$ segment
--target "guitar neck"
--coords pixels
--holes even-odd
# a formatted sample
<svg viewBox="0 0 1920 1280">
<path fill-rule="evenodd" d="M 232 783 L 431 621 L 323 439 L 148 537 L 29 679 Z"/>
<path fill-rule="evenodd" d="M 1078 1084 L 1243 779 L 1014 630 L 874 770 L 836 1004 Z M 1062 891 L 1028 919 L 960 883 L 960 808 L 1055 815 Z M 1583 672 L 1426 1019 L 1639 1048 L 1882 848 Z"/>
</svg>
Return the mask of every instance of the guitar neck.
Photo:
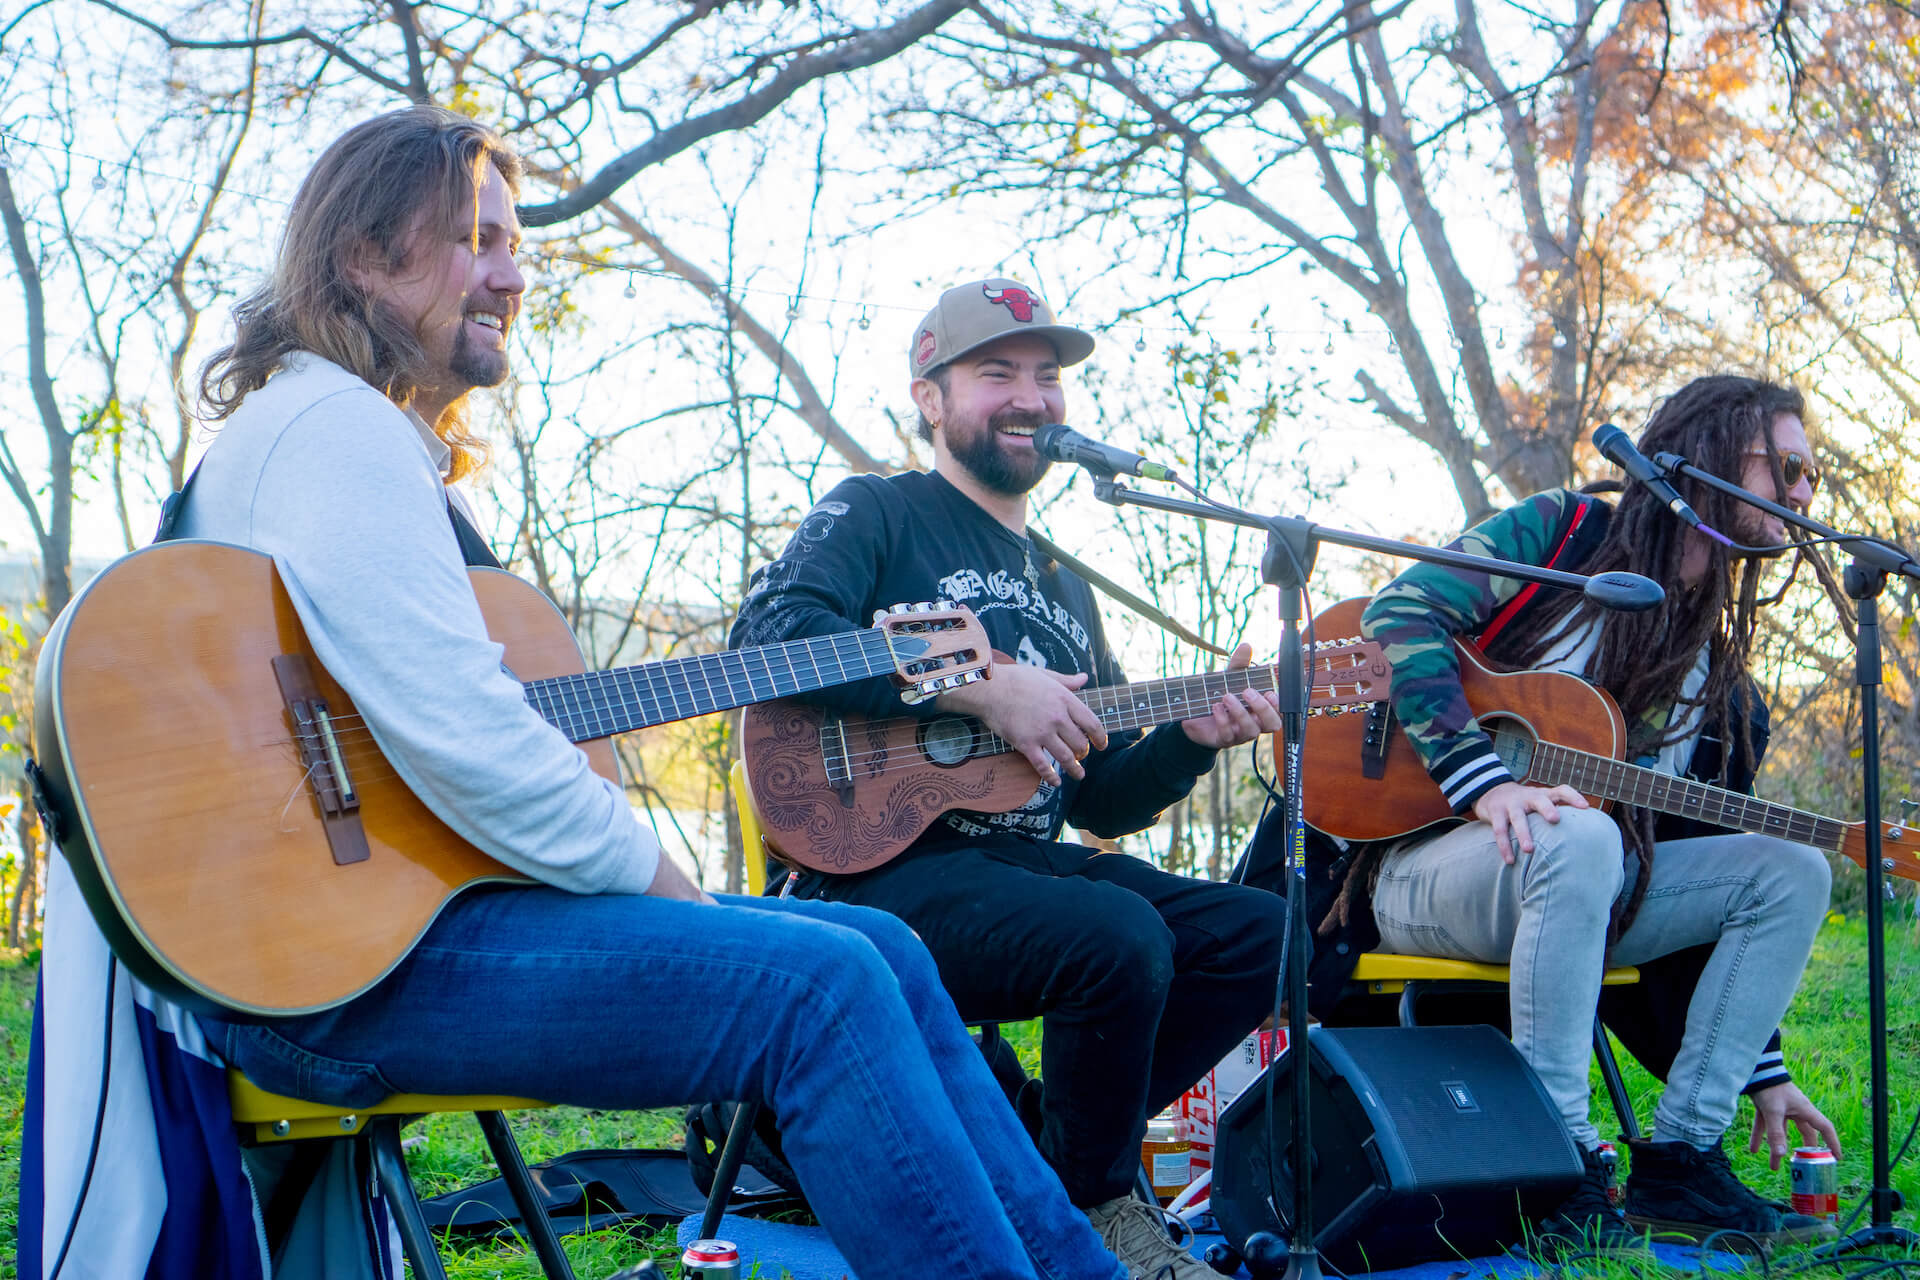
<svg viewBox="0 0 1920 1280">
<path fill-rule="evenodd" d="M 1269 693 L 1276 689 L 1276 675 L 1272 667 L 1256 666 L 1248 668 L 1082 690 L 1079 695 L 1110 733 L 1174 722 L 1209 714 L 1214 704 L 1226 693 L 1240 693 L 1250 688 Z M 1009 751 L 1010 746 L 997 736 L 982 732 L 976 754 L 985 755 Z"/>
<path fill-rule="evenodd" d="M 898 663 L 886 636 L 879 628 L 525 682 L 526 698 L 541 715 L 577 743 L 879 676 L 895 674 Z"/>
<path fill-rule="evenodd" d="M 1840 821 L 1639 766 L 1543 741 L 1534 744 L 1529 781 L 1569 785 L 1586 794 L 1750 833 L 1767 834 L 1833 852 L 1840 852 L 1848 827 Z"/>
</svg>

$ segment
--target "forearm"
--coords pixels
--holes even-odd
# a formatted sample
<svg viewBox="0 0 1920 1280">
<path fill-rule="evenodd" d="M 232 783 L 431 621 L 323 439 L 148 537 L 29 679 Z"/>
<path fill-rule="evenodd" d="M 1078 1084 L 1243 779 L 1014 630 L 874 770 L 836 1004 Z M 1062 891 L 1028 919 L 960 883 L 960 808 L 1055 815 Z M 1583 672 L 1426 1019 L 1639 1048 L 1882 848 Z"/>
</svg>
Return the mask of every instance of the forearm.
<svg viewBox="0 0 1920 1280">
<path fill-rule="evenodd" d="M 1479 725 L 1463 689 L 1455 637 L 1476 634 L 1525 584 L 1515 579 L 1430 564 L 1416 564 L 1380 591 L 1363 614 L 1362 633 L 1379 643 L 1392 668 L 1392 697 L 1396 715 L 1427 769 L 1457 813 L 1470 813 L 1475 800 L 1495 787 L 1514 780 Z M 1547 538 L 1560 514 L 1560 493 L 1540 495 L 1492 518 L 1457 539 L 1453 546 L 1472 553 L 1532 563 L 1547 558 Z"/>
</svg>

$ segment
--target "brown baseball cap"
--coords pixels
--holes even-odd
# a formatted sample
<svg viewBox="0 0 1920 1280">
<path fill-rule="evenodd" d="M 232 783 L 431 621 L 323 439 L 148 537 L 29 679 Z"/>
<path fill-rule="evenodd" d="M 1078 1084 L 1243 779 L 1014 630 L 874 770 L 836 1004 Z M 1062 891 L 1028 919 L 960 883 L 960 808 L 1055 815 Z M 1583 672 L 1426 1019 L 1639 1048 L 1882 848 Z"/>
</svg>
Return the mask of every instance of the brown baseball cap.
<svg viewBox="0 0 1920 1280">
<path fill-rule="evenodd" d="M 1096 346 L 1093 337 L 1080 329 L 1058 324 L 1050 307 L 1039 295 L 1015 280 L 997 277 L 949 288 L 915 328 L 909 351 L 910 376 L 917 379 L 929 375 L 934 369 L 1011 333 L 1034 333 L 1047 338 L 1054 344 L 1061 366 L 1073 365 L 1087 358 Z"/>
</svg>

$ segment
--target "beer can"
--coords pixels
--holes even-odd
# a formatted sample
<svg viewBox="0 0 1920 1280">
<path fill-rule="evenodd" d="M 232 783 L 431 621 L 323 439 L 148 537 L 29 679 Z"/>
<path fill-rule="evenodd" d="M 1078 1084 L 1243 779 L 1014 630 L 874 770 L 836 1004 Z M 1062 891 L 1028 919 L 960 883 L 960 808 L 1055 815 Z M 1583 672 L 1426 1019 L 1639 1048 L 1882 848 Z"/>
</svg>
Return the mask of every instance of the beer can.
<svg viewBox="0 0 1920 1280">
<path fill-rule="evenodd" d="M 684 1250 L 681 1261 L 683 1280 L 735 1280 L 741 1273 L 739 1253 L 733 1242 L 717 1239 L 701 1239 L 693 1242 Z"/>
<path fill-rule="evenodd" d="M 1602 1184 L 1608 1203 L 1616 1209 L 1624 1207 L 1624 1190 L 1618 1175 L 1619 1158 L 1615 1144 L 1611 1141 L 1601 1140 L 1595 1153 L 1602 1170 Z"/>
<path fill-rule="evenodd" d="M 1162 1204 L 1168 1203 L 1185 1188 L 1192 1177 L 1189 1140 L 1181 1133 L 1177 1119 L 1168 1113 L 1150 1120 L 1142 1146 L 1142 1161 L 1155 1194 Z"/>
<path fill-rule="evenodd" d="M 1837 1159 L 1825 1147 L 1801 1147 L 1795 1149 L 1790 1168 L 1791 1208 L 1796 1213 L 1832 1222 L 1838 1219 L 1838 1192 Z"/>
</svg>

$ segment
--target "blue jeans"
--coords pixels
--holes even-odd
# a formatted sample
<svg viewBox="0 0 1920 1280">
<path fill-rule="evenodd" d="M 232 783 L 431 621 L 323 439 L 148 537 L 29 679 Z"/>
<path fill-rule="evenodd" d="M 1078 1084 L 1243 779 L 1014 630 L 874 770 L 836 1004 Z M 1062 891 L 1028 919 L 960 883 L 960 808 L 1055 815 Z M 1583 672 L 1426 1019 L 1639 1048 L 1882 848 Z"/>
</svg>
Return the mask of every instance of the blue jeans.
<svg viewBox="0 0 1920 1280">
<path fill-rule="evenodd" d="M 783 1146 L 819 1219 L 845 1254 L 869 1259 L 861 1278 L 977 1277 L 983 1280 L 1125 1280 L 1125 1275 L 1039 1156 L 956 1014 L 925 948 L 906 926 L 884 913 L 840 904 L 726 897 L 716 906 L 628 896 L 580 896 L 543 886 L 475 889 L 455 899 L 393 973 L 355 1001 L 325 1013 L 256 1024 L 209 1024 L 209 1034 L 231 1062 L 265 1089 L 336 1104 L 361 1107 L 391 1092 L 509 1094 L 599 1109 L 642 1109 L 729 1098 L 765 1102 L 781 1120 Z"/>
</svg>

